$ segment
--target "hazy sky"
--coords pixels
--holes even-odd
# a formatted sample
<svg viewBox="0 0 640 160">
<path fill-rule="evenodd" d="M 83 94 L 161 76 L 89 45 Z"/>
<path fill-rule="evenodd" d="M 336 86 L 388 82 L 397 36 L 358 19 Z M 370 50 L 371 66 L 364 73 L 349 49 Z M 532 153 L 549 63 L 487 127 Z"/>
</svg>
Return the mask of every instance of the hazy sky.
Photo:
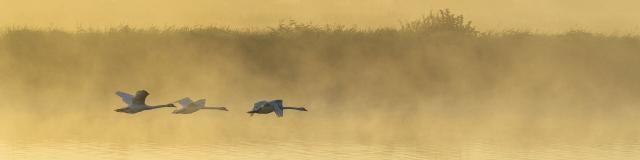
<svg viewBox="0 0 640 160">
<path fill-rule="evenodd" d="M 387 26 L 397 26 L 403 21 L 412 20 L 432 10 L 450 8 L 456 13 L 462 13 L 471 20 L 482 30 L 499 30 L 507 28 L 527 29 L 534 31 L 560 31 L 577 28 L 600 32 L 627 32 L 640 30 L 640 2 L 631 0 L 486 0 L 482 1 L 474 0 L 312 0 L 157 0 L 51 0 L 47 1 L 37 0 L 0 0 L 0 26 L 30 26 L 75 28 L 79 26 L 90 27 L 100 27 L 126 24 L 138 26 L 195 25 L 214 25 L 252 27 L 272 26 L 284 19 L 292 19 L 319 24 L 334 23 L 364 27 Z"/>
</svg>

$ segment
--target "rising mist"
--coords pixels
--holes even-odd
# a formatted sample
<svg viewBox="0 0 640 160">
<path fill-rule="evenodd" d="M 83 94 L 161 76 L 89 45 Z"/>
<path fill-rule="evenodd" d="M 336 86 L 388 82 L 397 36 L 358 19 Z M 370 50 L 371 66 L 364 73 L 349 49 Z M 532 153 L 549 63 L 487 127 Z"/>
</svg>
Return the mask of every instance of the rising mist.
<svg viewBox="0 0 640 160">
<path fill-rule="evenodd" d="M 164 141 L 227 141 L 267 137 L 281 139 L 292 137 L 313 140 L 351 140 L 365 143 L 380 142 L 406 142 L 419 143 L 438 140 L 444 140 L 452 143 L 470 139 L 500 139 L 514 142 L 562 139 L 567 142 L 600 141 L 631 138 L 640 131 L 633 122 L 637 122 L 640 74 L 635 71 L 640 65 L 640 38 L 632 35 L 606 35 L 577 30 L 556 34 L 533 33 L 525 31 L 481 32 L 462 16 L 443 10 L 396 27 L 361 28 L 338 25 L 317 25 L 292 21 L 281 21 L 280 25 L 258 29 L 215 27 L 168 27 L 162 28 L 123 26 L 105 29 L 83 28 L 73 31 L 19 27 L 7 28 L 0 36 L 0 72 L 5 74 L 0 80 L 0 97 L 3 101 L 0 136 L 8 141 L 14 137 L 89 138 L 107 141 L 121 141 L 153 139 Z M 130 116 L 111 111 L 123 105 L 114 92 L 118 90 L 132 92 L 146 88 L 150 93 L 148 104 L 162 104 L 172 102 L 185 96 L 207 98 L 208 104 L 228 107 L 230 112 L 203 112 L 187 116 L 170 114 L 171 110 L 153 110 Z M 279 119 L 272 115 L 248 117 L 246 113 L 256 100 L 282 98 L 287 104 L 306 106 L 310 112 L 285 112 L 285 118 Z"/>
</svg>

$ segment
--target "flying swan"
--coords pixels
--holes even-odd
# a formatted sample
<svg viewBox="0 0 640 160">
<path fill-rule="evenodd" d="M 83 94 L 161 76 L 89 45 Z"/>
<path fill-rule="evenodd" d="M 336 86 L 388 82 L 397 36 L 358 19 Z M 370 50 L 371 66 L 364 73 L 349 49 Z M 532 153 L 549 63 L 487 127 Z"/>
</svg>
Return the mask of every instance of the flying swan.
<svg viewBox="0 0 640 160">
<path fill-rule="evenodd" d="M 124 92 L 118 91 L 117 90 L 116 95 L 120 96 L 122 99 L 127 105 L 126 107 L 120 108 L 113 111 L 134 114 L 142 111 L 147 110 L 166 107 L 174 107 L 176 106 L 172 104 L 158 105 L 154 106 L 150 106 L 145 103 L 146 97 L 150 94 L 145 90 L 140 90 L 138 91 L 137 91 L 135 97 L 130 94 Z"/>
<path fill-rule="evenodd" d="M 209 107 L 205 106 L 206 99 L 201 99 L 194 102 L 188 97 L 186 97 L 182 99 L 177 101 L 177 103 L 181 105 L 183 107 L 180 109 L 175 110 L 171 113 L 178 114 L 189 114 L 197 111 L 201 109 L 211 109 L 228 111 L 227 108 L 223 107 Z"/>
<path fill-rule="evenodd" d="M 283 101 L 279 99 L 271 101 L 264 101 L 264 100 L 256 102 L 252 110 L 247 112 L 248 113 L 249 113 L 252 117 L 254 113 L 261 114 L 267 114 L 273 112 L 275 112 L 278 117 L 282 117 L 283 115 L 283 110 L 286 109 L 292 109 L 302 111 L 308 111 L 303 107 L 286 107 L 283 105 Z"/>
</svg>

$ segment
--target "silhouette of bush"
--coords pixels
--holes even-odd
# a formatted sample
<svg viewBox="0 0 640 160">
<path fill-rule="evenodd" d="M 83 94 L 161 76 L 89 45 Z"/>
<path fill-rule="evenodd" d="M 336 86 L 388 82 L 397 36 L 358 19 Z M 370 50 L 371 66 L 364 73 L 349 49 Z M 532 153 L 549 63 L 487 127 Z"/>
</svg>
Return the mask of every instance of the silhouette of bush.
<svg viewBox="0 0 640 160">
<path fill-rule="evenodd" d="M 431 12 L 428 16 L 424 16 L 421 18 L 407 23 L 402 25 L 401 30 L 404 31 L 421 34 L 447 33 L 450 34 L 475 35 L 479 32 L 471 25 L 472 21 L 465 21 L 463 15 L 458 15 L 454 14 L 448 9 L 443 9 L 435 13 Z"/>
</svg>

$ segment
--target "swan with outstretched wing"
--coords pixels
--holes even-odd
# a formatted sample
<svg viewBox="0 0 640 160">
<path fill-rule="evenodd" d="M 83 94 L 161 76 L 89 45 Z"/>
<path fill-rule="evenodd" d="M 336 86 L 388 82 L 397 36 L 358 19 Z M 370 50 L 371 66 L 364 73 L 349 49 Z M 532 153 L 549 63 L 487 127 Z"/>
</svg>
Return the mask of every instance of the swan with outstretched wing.
<svg viewBox="0 0 640 160">
<path fill-rule="evenodd" d="M 252 117 L 254 113 L 257 114 L 267 114 L 273 112 L 279 117 L 283 117 L 284 111 L 284 109 L 290 109 L 302 111 L 307 111 L 307 109 L 303 107 L 287 107 L 283 105 L 283 101 L 279 99 L 275 100 L 269 101 L 262 100 L 255 103 L 253 109 L 247 112 L 248 113 L 249 113 Z"/>
<path fill-rule="evenodd" d="M 171 113 L 178 114 L 189 114 L 197 111 L 201 109 L 208 109 L 219 110 L 228 111 L 228 109 L 224 107 L 209 107 L 205 106 L 206 101 L 205 99 L 201 99 L 194 102 L 188 97 L 186 97 L 182 99 L 175 102 L 182 106 L 182 108 L 175 110 Z"/>
<path fill-rule="evenodd" d="M 158 105 L 154 106 L 150 106 L 145 103 L 146 97 L 150 94 L 145 90 L 141 90 L 137 91 L 135 96 L 132 95 L 121 91 L 116 91 L 116 95 L 120 96 L 125 104 L 127 104 L 127 106 L 125 107 L 114 110 L 114 111 L 119 112 L 134 114 L 142 111 L 166 107 L 174 107 L 176 106 L 172 104 Z"/>
</svg>

